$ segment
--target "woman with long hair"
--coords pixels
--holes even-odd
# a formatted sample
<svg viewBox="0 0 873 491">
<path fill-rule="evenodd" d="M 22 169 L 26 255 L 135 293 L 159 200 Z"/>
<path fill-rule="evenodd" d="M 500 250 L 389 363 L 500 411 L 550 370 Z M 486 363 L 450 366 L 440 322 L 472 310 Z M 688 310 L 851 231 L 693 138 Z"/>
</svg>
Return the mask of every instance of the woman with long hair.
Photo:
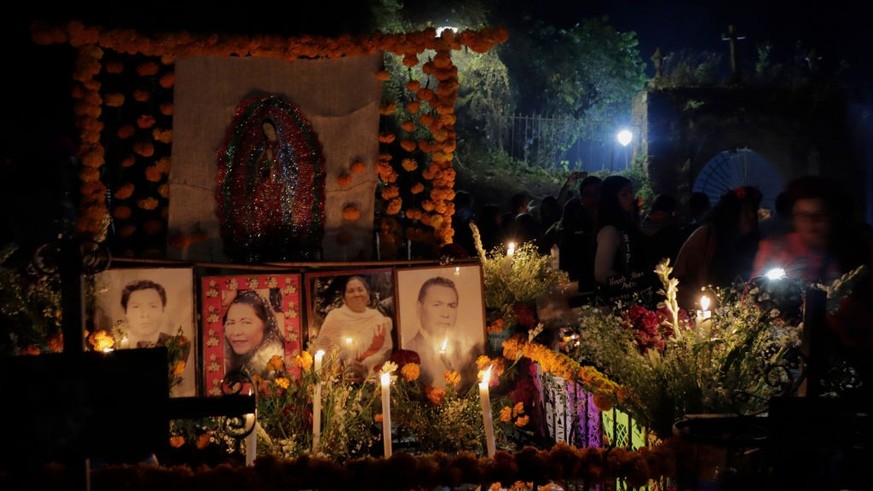
<svg viewBox="0 0 873 491">
<path fill-rule="evenodd" d="M 601 185 L 596 222 L 596 240 L 594 264 L 594 278 L 596 283 L 598 300 L 614 303 L 618 301 L 631 301 L 635 296 L 644 302 L 649 301 L 654 283 L 653 265 L 650 264 L 644 251 L 644 238 L 638 226 L 638 214 L 632 182 L 623 176 L 608 176 Z"/>
<path fill-rule="evenodd" d="M 242 371 L 251 376 L 263 374 L 271 358 L 275 355 L 284 359 L 284 343 L 275 314 L 267 299 L 251 289 L 239 293 L 230 303 L 223 319 L 225 341 L 225 365 L 226 373 L 236 370 Z"/>
<path fill-rule="evenodd" d="M 744 281 L 749 279 L 752 272 L 752 268 L 759 241 L 758 212 L 763 195 L 756 187 L 744 186 L 725 193 L 703 219 L 702 223 L 683 244 L 677 256 L 674 273 L 680 282 L 680 304 L 687 309 L 692 307 L 702 288 L 710 285 L 717 286 L 727 286 L 736 281 Z"/>
</svg>

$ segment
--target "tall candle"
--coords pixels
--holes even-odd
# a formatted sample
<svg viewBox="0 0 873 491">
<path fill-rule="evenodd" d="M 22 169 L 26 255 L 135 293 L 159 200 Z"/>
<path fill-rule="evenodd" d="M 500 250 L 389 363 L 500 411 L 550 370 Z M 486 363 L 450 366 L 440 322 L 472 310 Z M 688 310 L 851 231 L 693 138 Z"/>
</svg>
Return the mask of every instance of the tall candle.
<svg viewBox="0 0 873 491">
<path fill-rule="evenodd" d="M 382 412 L 383 439 L 384 447 L 384 454 L 385 458 L 391 457 L 392 453 L 391 421 L 390 404 L 390 386 L 391 378 L 390 373 L 381 373 L 381 380 Z"/>
<path fill-rule="evenodd" d="M 706 328 L 710 327 L 712 321 L 711 320 L 712 313 L 709 309 L 711 303 L 711 299 L 706 295 L 702 295 L 699 302 L 701 309 L 696 311 L 696 321 L 698 325 L 702 328 Z"/>
<path fill-rule="evenodd" d="M 321 375 L 322 361 L 325 354 L 325 350 L 318 350 L 315 355 L 314 360 L 314 369 L 316 377 L 316 381 L 313 394 L 313 452 L 318 452 L 320 443 L 321 425 L 322 400 L 321 393 Z"/>
<path fill-rule="evenodd" d="M 507 246 L 507 250 L 506 255 L 510 257 L 512 257 L 514 254 L 516 247 L 516 246 L 515 242 L 509 242 Z"/>
<path fill-rule="evenodd" d="M 496 448 L 492 417 L 489 389 L 491 366 L 484 373 L 482 379 L 479 385 L 480 400 L 481 404 L 488 456 L 493 458 L 496 452 Z"/>
<path fill-rule="evenodd" d="M 257 424 L 256 413 L 254 414 L 247 414 L 246 416 L 247 420 L 250 416 L 254 421 L 251 433 L 246 438 L 246 445 L 245 466 L 253 466 L 257 450 Z"/>
</svg>

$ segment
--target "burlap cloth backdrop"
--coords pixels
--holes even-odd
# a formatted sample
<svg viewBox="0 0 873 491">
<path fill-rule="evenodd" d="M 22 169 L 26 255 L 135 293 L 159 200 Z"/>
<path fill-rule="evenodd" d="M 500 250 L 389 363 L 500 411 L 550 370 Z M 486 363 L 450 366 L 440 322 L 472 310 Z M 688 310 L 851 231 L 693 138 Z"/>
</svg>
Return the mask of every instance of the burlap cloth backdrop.
<svg viewBox="0 0 873 491">
<path fill-rule="evenodd" d="M 193 232 L 198 224 L 209 235 L 206 241 L 192 245 L 183 258 L 195 261 L 225 261 L 215 210 L 217 154 L 235 110 L 241 101 L 251 95 L 272 93 L 287 95 L 311 122 L 323 149 L 326 170 L 325 189 L 325 233 L 323 241 L 323 260 L 371 259 L 373 255 L 374 192 L 377 181 L 374 165 L 378 150 L 378 133 L 381 86 L 375 75 L 381 67 L 381 54 L 329 60 L 297 60 L 292 62 L 259 58 L 219 57 L 194 57 L 176 62 L 172 157 L 168 223 L 169 235 Z M 352 183 L 341 190 L 337 182 L 338 175 L 349 172 L 350 164 L 357 159 L 366 162 L 367 171 L 352 175 Z M 343 222 L 342 209 L 347 202 L 357 204 L 362 217 L 354 223 Z M 168 247 L 168 257 L 182 259 L 182 251 Z M 343 230 L 351 240 L 342 246 L 336 238 Z"/>
</svg>

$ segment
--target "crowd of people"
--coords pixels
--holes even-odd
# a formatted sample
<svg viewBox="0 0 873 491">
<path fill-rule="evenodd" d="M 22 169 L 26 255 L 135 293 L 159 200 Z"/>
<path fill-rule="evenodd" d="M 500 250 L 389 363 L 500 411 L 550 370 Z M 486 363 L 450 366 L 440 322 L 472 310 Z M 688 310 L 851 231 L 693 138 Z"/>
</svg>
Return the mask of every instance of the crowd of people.
<svg viewBox="0 0 873 491">
<path fill-rule="evenodd" d="M 836 183 L 820 176 L 805 176 L 791 181 L 775 200 L 775 210 L 761 210 L 762 191 L 747 185 L 730 190 L 713 204 L 704 193 L 693 193 L 682 207 L 675 196 L 659 195 L 644 210 L 631 181 L 621 176 L 598 177 L 571 174 L 558 196 L 542 198 L 540 206 L 533 208 L 527 195 L 513 195 L 508 212 L 500 214 L 496 205 L 483 206 L 478 214 L 469 211 L 455 229 L 464 229 L 470 220 L 478 226 L 487 249 L 510 241 L 535 243 L 542 254 L 557 250 L 559 267 L 578 283 L 578 297 L 584 302 L 613 305 L 620 301 L 657 301 L 654 267 L 668 257 L 680 282 L 680 307 L 695 310 L 701 289 L 746 283 L 779 266 L 790 277 L 827 285 L 862 264 L 868 269 L 836 313 L 828 316 L 827 322 L 836 344 L 850 356 L 862 358 L 873 349 L 873 229 L 857 217 L 855 207 Z M 869 361 L 860 364 L 870 367 Z"/>
</svg>

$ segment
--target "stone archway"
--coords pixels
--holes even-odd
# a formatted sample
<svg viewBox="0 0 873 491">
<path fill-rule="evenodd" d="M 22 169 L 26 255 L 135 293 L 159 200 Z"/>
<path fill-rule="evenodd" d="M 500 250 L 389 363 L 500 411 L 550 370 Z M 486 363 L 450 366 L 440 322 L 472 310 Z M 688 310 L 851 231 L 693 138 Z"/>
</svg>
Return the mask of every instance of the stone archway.
<svg viewBox="0 0 873 491">
<path fill-rule="evenodd" d="M 762 192 L 763 196 L 761 207 L 770 210 L 774 208 L 775 198 L 783 190 L 785 182 L 784 177 L 772 163 L 759 153 L 747 148 L 742 148 L 733 150 L 725 150 L 717 154 L 704 165 L 694 181 L 692 192 L 702 192 L 708 195 L 711 203 L 715 204 L 725 192 L 743 186 L 752 186 L 757 188 Z"/>
</svg>

